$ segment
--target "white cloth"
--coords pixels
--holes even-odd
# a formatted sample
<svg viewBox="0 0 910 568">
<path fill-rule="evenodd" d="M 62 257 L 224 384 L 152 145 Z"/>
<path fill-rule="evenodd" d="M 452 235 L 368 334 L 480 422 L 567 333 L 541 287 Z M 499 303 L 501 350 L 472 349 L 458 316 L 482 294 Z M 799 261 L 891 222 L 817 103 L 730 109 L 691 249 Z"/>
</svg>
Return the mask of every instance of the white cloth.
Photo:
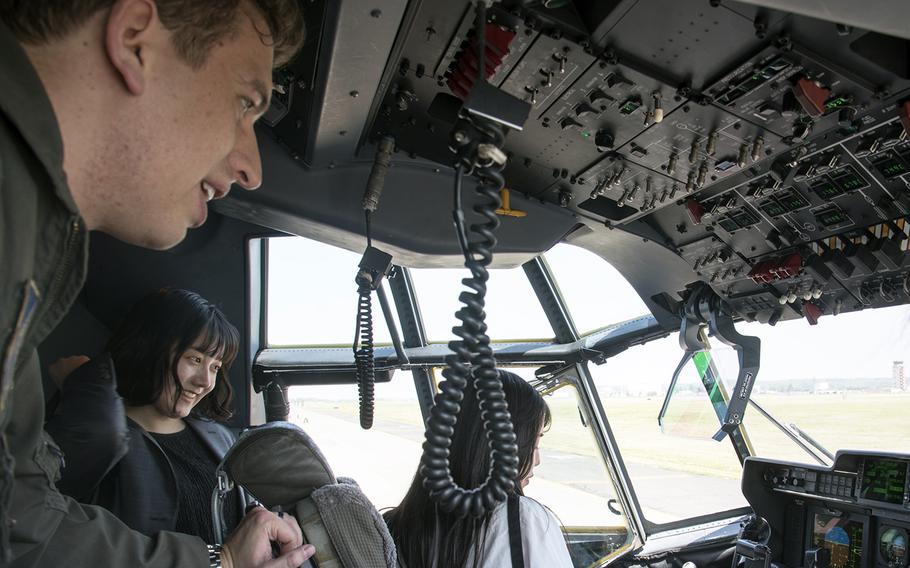
<svg viewBox="0 0 910 568">
<path fill-rule="evenodd" d="M 526 568 L 573 568 L 572 563 L 559 522 L 543 505 L 529 498 L 519 497 L 524 564 Z M 482 565 L 476 568 L 510 568 L 512 564 L 508 524 L 507 503 L 503 502 L 493 512 L 487 530 L 482 555 Z M 469 555 L 466 568 L 474 568 L 473 555 Z"/>
</svg>

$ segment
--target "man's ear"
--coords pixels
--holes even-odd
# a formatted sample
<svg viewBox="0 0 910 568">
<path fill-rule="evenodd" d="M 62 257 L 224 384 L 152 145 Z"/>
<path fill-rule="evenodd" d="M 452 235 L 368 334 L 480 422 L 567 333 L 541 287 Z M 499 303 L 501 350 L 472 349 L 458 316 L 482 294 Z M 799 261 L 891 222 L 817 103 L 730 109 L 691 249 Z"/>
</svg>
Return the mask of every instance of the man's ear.
<svg viewBox="0 0 910 568">
<path fill-rule="evenodd" d="M 145 89 L 149 52 L 155 36 L 160 28 L 155 0 L 117 0 L 112 7 L 104 29 L 104 37 L 106 52 L 113 66 L 122 78 L 124 85 L 132 95 L 141 95 Z"/>
</svg>

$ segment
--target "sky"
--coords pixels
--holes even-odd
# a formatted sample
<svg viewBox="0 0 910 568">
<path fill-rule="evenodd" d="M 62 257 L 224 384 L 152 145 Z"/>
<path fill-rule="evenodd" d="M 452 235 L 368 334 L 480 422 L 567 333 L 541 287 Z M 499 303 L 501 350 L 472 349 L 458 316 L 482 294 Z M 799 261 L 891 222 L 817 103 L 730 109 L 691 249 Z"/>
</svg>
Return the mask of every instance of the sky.
<svg viewBox="0 0 910 568">
<path fill-rule="evenodd" d="M 785 321 L 774 327 L 757 323 L 737 323 L 738 332 L 762 338 L 762 364 L 758 382 L 802 378 L 820 379 L 890 377 L 894 360 L 904 360 L 910 368 L 910 305 L 821 317 L 818 326 L 811 326 L 804 320 Z M 359 254 L 299 237 L 276 238 L 270 241 L 268 336 L 271 345 L 352 344 L 357 296 L 354 281 Z M 604 260 L 578 247 L 560 244 L 545 255 L 578 329 L 582 333 L 648 313 L 646 307 L 626 280 Z M 487 321 L 492 339 L 542 339 L 554 335 L 522 269 L 492 270 L 487 297 Z M 431 341 L 450 341 L 464 270 L 446 269 L 411 270 L 427 333 Z M 597 376 L 659 389 L 666 386 L 682 353 L 675 335 L 634 349 L 645 350 L 634 356 L 619 355 L 597 370 Z M 409 373 L 397 373 L 393 386 L 380 386 L 376 396 L 414 396 Z M 377 343 L 391 340 L 374 295 L 374 317 Z M 733 352 L 715 340 L 715 347 Z"/>
</svg>

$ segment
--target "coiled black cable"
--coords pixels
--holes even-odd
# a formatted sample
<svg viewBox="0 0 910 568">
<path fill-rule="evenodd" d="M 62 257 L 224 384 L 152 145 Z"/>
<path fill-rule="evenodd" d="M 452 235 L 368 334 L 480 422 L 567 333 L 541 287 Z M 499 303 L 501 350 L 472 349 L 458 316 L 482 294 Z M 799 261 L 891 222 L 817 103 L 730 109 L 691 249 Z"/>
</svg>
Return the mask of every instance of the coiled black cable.
<svg viewBox="0 0 910 568">
<path fill-rule="evenodd" d="M 371 274 L 366 270 L 359 270 L 355 279 L 358 289 L 358 301 L 356 319 L 355 335 L 353 347 L 358 387 L 360 424 L 363 429 L 370 429 L 373 423 L 374 409 L 374 388 L 375 380 L 373 330 L 371 299 L 373 280 Z M 371 210 L 365 210 L 365 224 L 368 249 L 372 246 L 370 225 L 371 217 Z"/>
<path fill-rule="evenodd" d="M 481 199 L 472 209 L 485 220 L 470 226 L 470 232 L 478 237 L 466 244 L 465 263 L 472 276 L 461 281 L 470 291 L 463 291 L 459 297 L 464 306 L 455 314 L 462 324 L 453 328 L 453 333 L 461 339 L 448 343 L 452 354 L 446 357 L 447 368 L 442 373 L 446 380 L 441 383 L 428 419 L 421 468 L 423 484 L 432 498 L 446 511 L 461 517 L 469 515 L 479 518 L 504 500 L 515 485 L 519 466 L 516 438 L 487 332 L 484 313 L 486 286 L 489 276 L 487 267 L 491 262 L 496 239 L 493 232 L 500 225 L 495 210 L 501 206 L 499 191 L 504 185 L 504 179 L 498 170 L 490 164 L 475 170 L 480 180 L 476 190 Z M 452 478 L 449 460 L 449 449 L 460 410 L 464 389 L 473 378 L 491 457 L 490 474 L 479 488 L 466 489 L 458 486 Z M 460 194 L 462 174 L 460 163 L 456 168 L 456 192 Z M 456 225 L 464 222 L 460 212 L 456 209 Z M 460 242 L 464 233 L 459 230 Z"/>
<path fill-rule="evenodd" d="M 357 276 L 358 294 L 357 323 L 355 331 L 355 342 L 353 346 L 358 384 L 360 422 L 362 429 L 370 429 L 373 423 L 374 403 L 374 386 L 375 380 L 374 359 L 373 326 L 371 305 L 372 283 L 369 274 L 362 270 Z"/>
<path fill-rule="evenodd" d="M 452 354 L 446 357 L 445 380 L 441 383 L 428 419 L 420 471 L 425 489 L 443 510 L 461 517 L 467 516 L 480 517 L 494 509 L 515 487 L 519 464 L 516 439 L 485 323 L 485 297 L 489 275 L 487 268 L 492 261 L 496 239 L 494 233 L 500 222 L 495 212 L 501 205 L 500 191 L 505 185 L 501 171 L 504 166 L 504 158 L 496 159 L 501 154 L 505 136 L 501 127 L 483 118 L 464 115 L 456 126 L 452 150 L 457 154 L 454 216 L 458 240 L 471 276 L 461 281 L 470 291 L 463 291 L 458 298 L 464 304 L 455 314 L 461 324 L 452 329 L 458 339 L 448 343 Z M 473 380 L 491 459 L 488 477 L 479 488 L 461 488 L 452 477 L 449 452 L 468 380 Z M 473 209 L 483 220 L 469 226 L 474 238 L 469 241 L 460 199 L 464 173 L 473 173 L 480 179 L 476 190 L 480 199 Z M 475 35 L 478 51 L 478 83 L 485 80 L 485 53 L 486 7 L 484 1 L 477 1 Z"/>
</svg>

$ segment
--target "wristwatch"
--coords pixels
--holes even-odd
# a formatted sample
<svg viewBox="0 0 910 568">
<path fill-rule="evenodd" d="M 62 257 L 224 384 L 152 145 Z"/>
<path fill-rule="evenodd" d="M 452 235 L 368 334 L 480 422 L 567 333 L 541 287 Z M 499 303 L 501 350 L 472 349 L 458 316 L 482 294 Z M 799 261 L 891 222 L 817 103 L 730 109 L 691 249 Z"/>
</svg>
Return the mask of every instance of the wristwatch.
<svg viewBox="0 0 910 568">
<path fill-rule="evenodd" d="M 210 568 L 222 568 L 222 563 L 221 559 L 222 551 L 222 545 L 217 544 L 213 545 L 207 545 L 208 554 L 209 556 Z"/>
</svg>

